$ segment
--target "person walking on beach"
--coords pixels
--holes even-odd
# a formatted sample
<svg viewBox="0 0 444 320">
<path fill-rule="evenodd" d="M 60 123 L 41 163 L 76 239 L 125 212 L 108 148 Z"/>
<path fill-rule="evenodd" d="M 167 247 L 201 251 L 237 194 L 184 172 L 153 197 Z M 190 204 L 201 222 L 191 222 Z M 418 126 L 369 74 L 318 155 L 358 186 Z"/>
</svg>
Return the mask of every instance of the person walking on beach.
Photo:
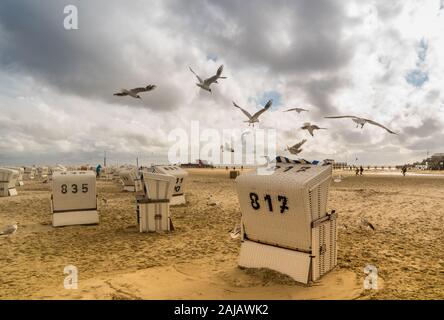
<svg viewBox="0 0 444 320">
<path fill-rule="evenodd" d="M 357 177 L 359 174 L 359 169 L 357 166 L 355 171 L 356 175 Z"/>
<path fill-rule="evenodd" d="M 402 171 L 403 176 L 407 175 L 406 174 L 407 168 L 406 166 L 403 166 L 401 171 Z"/>
<path fill-rule="evenodd" d="M 364 169 L 363 166 L 360 166 L 359 172 L 360 170 L 360 174 L 362 177 Z"/>
<path fill-rule="evenodd" d="M 100 164 L 98 164 L 96 168 L 96 177 L 98 178 L 100 174 L 101 170 L 101 168 L 102 168 Z"/>
</svg>

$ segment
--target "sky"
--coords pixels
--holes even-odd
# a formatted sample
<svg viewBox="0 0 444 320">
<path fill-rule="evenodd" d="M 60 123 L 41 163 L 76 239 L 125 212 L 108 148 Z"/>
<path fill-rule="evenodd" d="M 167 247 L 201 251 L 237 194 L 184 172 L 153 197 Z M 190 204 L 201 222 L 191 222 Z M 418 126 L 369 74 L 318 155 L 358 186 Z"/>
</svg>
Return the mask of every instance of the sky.
<svg viewBox="0 0 444 320">
<path fill-rule="evenodd" d="M 273 107 L 263 114 L 256 128 L 277 130 L 277 154 L 289 156 L 284 147 L 308 139 L 300 156 L 306 159 L 330 158 L 355 164 L 375 165 L 408 163 L 424 159 L 428 153 L 444 152 L 444 61 L 444 5 L 441 0 L 408 1 L 348 0 L 257 0 L 235 1 L 197 0 L 127 1 L 3 0 L 0 9 L 0 164 L 51 164 L 98 163 L 106 150 L 109 164 L 133 163 L 138 156 L 140 163 L 164 163 L 172 143 L 168 137 L 175 128 L 190 131 L 192 121 L 198 121 L 200 129 L 246 129 L 245 116 L 232 105 L 233 100 L 252 114 L 263 107 L 268 99 L 273 99 Z M 212 94 L 198 88 L 190 66 L 204 78 L 211 76 L 223 63 L 226 78 L 213 85 Z M 367 124 L 360 130 L 350 119 L 332 120 L 323 117 L 339 115 L 359 116 L 380 122 L 399 134 L 393 136 L 380 128 Z M 142 100 L 112 95 L 121 89 L 143 86 L 155 83 L 156 89 L 142 95 Z M 66 5 L 75 5 L 78 12 L 78 29 L 65 30 Z M 328 129 L 316 131 L 314 138 L 300 128 L 306 121 Z M 294 107 L 306 107 L 310 111 L 302 114 L 281 112 Z"/>
</svg>

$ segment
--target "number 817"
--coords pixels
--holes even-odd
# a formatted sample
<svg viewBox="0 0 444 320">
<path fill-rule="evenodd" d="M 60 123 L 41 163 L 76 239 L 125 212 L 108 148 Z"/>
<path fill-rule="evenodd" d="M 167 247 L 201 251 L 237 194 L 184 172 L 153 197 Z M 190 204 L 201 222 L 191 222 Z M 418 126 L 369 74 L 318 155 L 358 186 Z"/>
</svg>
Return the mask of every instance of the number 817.
<svg viewBox="0 0 444 320">
<path fill-rule="evenodd" d="M 287 210 L 289 210 L 289 207 L 287 206 L 288 202 L 288 198 L 286 196 L 278 195 L 277 198 L 280 205 L 279 207 L 280 209 L 280 213 L 284 213 Z M 259 200 L 259 196 L 255 193 L 252 192 L 249 194 L 251 202 L 251 205 L 254 210 L 259 210 L 261 206 Z M 273 203 L 272 198 L 270 195 L 266 194 L 264 197 L 264 202 L 265 200 L 266 205 L 268 205 L 268 210 L 273 213 Z"/>
</svg>

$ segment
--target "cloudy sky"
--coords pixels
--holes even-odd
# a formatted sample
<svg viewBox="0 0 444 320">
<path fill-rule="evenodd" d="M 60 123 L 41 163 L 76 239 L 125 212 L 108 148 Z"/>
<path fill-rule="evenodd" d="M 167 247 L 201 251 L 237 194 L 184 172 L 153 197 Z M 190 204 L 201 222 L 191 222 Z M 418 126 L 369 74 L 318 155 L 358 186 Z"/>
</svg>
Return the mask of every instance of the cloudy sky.
<svg viewBox="0 0 444 320">
<path fill-rule="evenodd" d="M 440 0 L 406 1 L 319 0 L 275 1 L 199 0 L 125 1 L 3 0 L 0 9 L 0 164 L 94 163 L 100 161 L 106 149 L 110 164 L 134 161 L 137 155 L 142 163 L 164 162 L 172 142 L 167 138 L 173 129 L 190 130 L 191 121 L 198 121 L 201 129 L 246 129 L 244 115 L 231 104 L 233 100 L 252 113 L 260 109 L 270 97 L 274 101 L 272 109 L 261 116 L 260 129 L 277 129 L 277 152 L 286 155 L 283 148 L 304 138 L 308 140 L 301 156 L 307 159 L 333 158 L 339 161 L 364 164 L 396 164 L 423 159 L 427 153 L 444 152 L 444 61 L 444 3 Z M 188 71 L 189 66 L 204 77 L 212 75 L 221 63 L 228 78 L 215 85 L 211 95 L 195 86 L 196 78 Z M 363 130 L 356 128 L 351 120 L 327 120 L 324 116 L 351 114 L 369 118 L 382 123 L 400 134 L 394 136 L 377 127 L 366 125 Z M 112 96 L 117 90 L 151 84 L 158 85 L 154 91 L 143 94 L 143 100 Z M 64 7 L 70 4 L 78 7 L 78 30 L 64 29 Z M 313 138 L 299 128 L 305 122 L 311 122 L 329 129 L 316 132 Z M 281 112 L 288 107 L 308 107 L 311 111 L 302 115 Z"/>
</svg>

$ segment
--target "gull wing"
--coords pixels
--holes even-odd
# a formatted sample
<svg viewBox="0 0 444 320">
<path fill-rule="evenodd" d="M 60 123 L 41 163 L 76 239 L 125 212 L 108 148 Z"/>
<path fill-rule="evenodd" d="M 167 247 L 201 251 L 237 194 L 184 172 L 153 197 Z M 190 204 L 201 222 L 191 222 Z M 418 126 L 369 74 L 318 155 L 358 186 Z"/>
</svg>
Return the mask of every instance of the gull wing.
<svg viewBox="0 0 444 320">
<path fill-rule="evenodd" d="M 203 83 L 202 79 L 195 73 L 191 67 L 189 67 L 190 71 L 196 76 L 199 82 L 199 83 Z"/>
<path fill-rule="evenodd" d="M 291 147 L 291 149 L 294 148 L 298 149 L 308 140 L 304 139 L 303 140 L 296 144 Z"/>
<path fill-rule="evenodd" d="M 296 155 L 302 152 L 302 149 L 291 147 L 290 146 L 289 151 L 290 153 Z"/>
<path fill-rule="evenodd" d="M 219 77 L 218 75 L 215 75 L 209 78 L 204 80 L 204 84 L 208 86 L 217 81 Z"/>
<path fill-rule="evenodd" d="M 314 132 L 314 130 L 313 126 L 310 126 L 306 127 L 306 131 L 307 129 L 308 131 L 310 134 L 310 135 L 314 137 L 313 130 Z"/>
<path fill-rule="evenodd" d="M 272 104 L 272 100 L 269 100 L 263 109 L 260 110 L 253 115 L 253 119 L 257 119 L 259 116 L 270 108 Z"/>
<path fill-rule="evenodd" d="M 218 78 L 222 79 L 226 79 L 228 77 L 222 76 L 221 77 L 223 70 L 224 66 L 222 65 L 218 68 L 217 73 Z"/>
<path fill-rule="evenodd" d="M 119 92 L 117 93 L 112 94 L 115 96 L 127 96 L 128 94 L 129 93 L 121 92 Z"/>
<path fill-rule="evenodd" d="M 220 77 L 223 71 L 224 66 L 222 64 L 218 69 L 216 74 L 219 78 Z"/>
<path fill-rule="evenodd" d="M 253 118 L 251 114 L 250 113 L 239 106 L 234 102 L 233 101 L 233 105 L 238 108 L 250 119 L 252 119 Z"/>
<path fill-rule="evenodd" d="M 284 112 L 295 111 L 299 113 L 303 111 L 308 111 L 307 109 L 299 108 L 292 108 L 290 109 L 282 111 Z"/>
<path fill-rule="evenodd" d="M 140 87 L 132 89 L 131 90 L 132 92 L 137 93 L 145 92 L 150 91 L 156 88 L 156 86 L 154 85 L 149 85 L 145 87 Z"/>
<path fill-rule="evenodd" d="M 396 133 L 384 126 L 372 120 L 366 119 L 365 118 L 366 122 L 367 122 L 376 126 L 378 126 L 384 129 L 390 133 L 393 134 L 398 134 Z"/>
<path fill-rule="evenodd" d="M 333 119 L 346 118 L 359 119 L 361 118 L 354 116 L 329 116 L 324 118 Z"/>
<path fill-rule="evenodd" d="M 215 75 L 205 80 L 204 79 L 204 84 L 208 86 L 215 82 L 220 78 L 224 78 L 226 77 L 221 77 L 221 75 L 223 71 L 223 65 L 221 65 L 218 69 Z"/>
</svg>

